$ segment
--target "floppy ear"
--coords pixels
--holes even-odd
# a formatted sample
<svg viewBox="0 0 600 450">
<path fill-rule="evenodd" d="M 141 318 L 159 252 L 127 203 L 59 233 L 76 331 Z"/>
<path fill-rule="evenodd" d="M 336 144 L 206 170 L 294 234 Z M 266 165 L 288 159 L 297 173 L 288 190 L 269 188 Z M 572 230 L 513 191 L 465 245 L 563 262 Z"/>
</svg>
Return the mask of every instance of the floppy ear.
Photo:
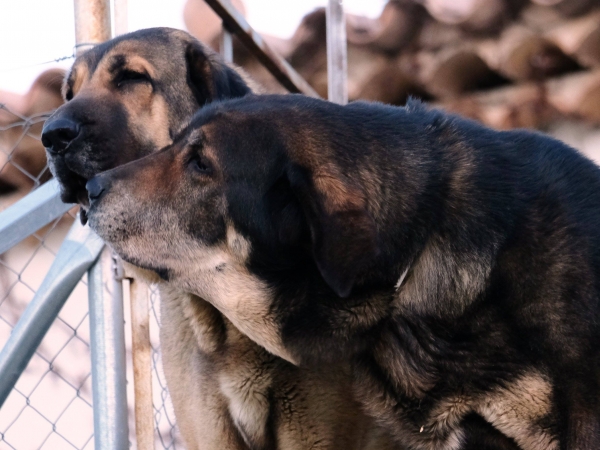
<svg viewBox="0 0 600 450">
<path fill-rule="evenodd" d="M 199 105 L 201 106 L 214 101 L 232 98 L 241 97 L 251 93 L 250 89 L 246 83 L 238 73 L 221 61 L 215 53 L 208 49 L 198 42 L 189 42 L 186 47 L 185 54 L 187 69 L 187 81 Z"/>
<path fill-rule="evenodd" d="M 357 186 L 330 166 L 326 168 L 310 169 L 291 164 L 286 171 L 291 187 L 303 210 L 311 233 L 313 256 L 324 280 L 341 297 L 348 297 L 357 278 L 372 262 L 379 253 L 378 235 L 375 223 L 366 208 L 366 195 L 363 189 Z"/>
</svg>

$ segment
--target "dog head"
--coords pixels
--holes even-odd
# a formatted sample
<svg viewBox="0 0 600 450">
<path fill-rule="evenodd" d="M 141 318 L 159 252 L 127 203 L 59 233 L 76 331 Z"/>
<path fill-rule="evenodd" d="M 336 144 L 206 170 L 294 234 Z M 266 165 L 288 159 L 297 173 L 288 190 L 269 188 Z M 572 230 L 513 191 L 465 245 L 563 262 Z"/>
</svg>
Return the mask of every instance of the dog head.
<svg viewBox="0 0 600 450">
<path fill-rule="evenodd" d="M 216 54 L 183 31 L 165 28 L 152 28 L 138 31 L 118 37 L 93 48 L 77 58 L 63 85 L 63 95 L 66 102 L 46 121 L 41 139 L 47 150 L 50 168 L 61 184 L 63 202 L 87 203 L 86 181 L 98 173 L 145 156 L 170 144 L 174 136 L 199 107 L 216 100 L 246 95 L 251 90 L 240 74 L 223 62 Z"/>
<path fill-rule="evenodd" d="M 171 281 L 199 279 L 231 267 L 263 274 L 266 278 L 275 271 L 307 271 L 324 282 L 341 297 L 348 296 L 355 282 L 361 278 L 379 253 L 377 228 L 370 211 L 362 174 L 357 169 L 354 157 L 337 146 L 326 130 L 343 133 L 342 129 L 321 125 L 322 120 L 335 115 L 343 107 L 300 96 L 255 96 L 240 100 L 211 105 L 200 111 L 173 145 L 153 155 L 98 175 L 87 183 L 91 205 L 89 213 L 90 224 L 124 259 L 142 267 L 153 269 Z M 298 102 L 312 104 L 313 110 L 297 108 Z"/>
</svg>

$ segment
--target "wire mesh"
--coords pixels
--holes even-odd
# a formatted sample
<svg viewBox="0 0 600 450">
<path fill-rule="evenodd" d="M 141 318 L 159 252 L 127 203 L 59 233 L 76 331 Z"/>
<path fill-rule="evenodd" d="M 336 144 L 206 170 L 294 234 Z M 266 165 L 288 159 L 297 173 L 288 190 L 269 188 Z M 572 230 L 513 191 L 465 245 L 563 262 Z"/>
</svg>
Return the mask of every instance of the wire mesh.
<svg viewBox="0 0 600 450">
<path fill-rule="evenodd" d="M 93 422 L 87 293 L 86 283 L 84 278 L 78 285 L 55 321 L 0 411 L 0 448 L 29 449 L 84 449 L 93 447 Z M 0 294 L 0 344 L 4 345 L 22 312 L 35 293 L 52 262 L 73 218 L 70 214 L 66 215 L 36 233 L 3 255 L 0 264 L 2 287 Z"/>
<path fill-rule="evenodd" d="M 155 431 L 156 437 L 155 441 L 157 446 L 161 448 L 175 450 L 184 448 L 176 424 L 171 400 L 163 371 L 159 340 L 160 316 L 160 300 L 158 290 L 155 286 L 150 286 L 150 334 L 152 349 L 152 362 L 153 396 Z"/>
<path fill-rule="evenodd" d="M 40 135 L 42 126 L 50 113 L 48 112 L 40 113 L 30 117 L 25 117 L 10 109 L 4 104 L 0 103 L 0 195 L 0 211 L 5 209 L 14 201 L 25 193 L 38 187 L 49 178 L 50 174 L 43 148 L 40 142 Z"/>
<path fill-rule="evenodd" d="M 92 402 L 87 287 L 85 277 L 80 282 L 55 321 L 0 411 L 0 449 L 93 449 L 93 409 Z M 27 304 L 31 301 L 53 261 L 60 245 L 74 219 L 74 210 L 55 220 L 0 256 L 0 345 L 4 345 Z M 41 128 L 51 111 L 37 112 L 29 116 L 0 103 L 0 212 L 51 178 L 44 152 L 40 139 Z"/>
<path fill-rule="evenodd" d="M 27 450 L 32 449 L 94 449 L 93 410 L 90 353 L 90 333 L 86 276 L 84 277 L 71 295 L 4 404 L 0 410 L 0 450 L 7 449 Z M 32 299 L 49 269 L 63 240 L 75 218 L 76 208 L 39 230 L 5 253 L 0 255 L 0 349 L 7 341 L 11 332 L 25 308 Z M 50 177 L 44 149 L 40 141 L 41 127 L 51 112 L 40 112 L 27 117 L 0 102 L 0 212 L 39 186 Z M 162 368 L 158 335 L 160 320 L 158 291 L 151 289 L 151 316 L 154 404 L 157 448 L 174 449 L 182 448 Z M 133 403 L 130 401 L 130 443 L 135 448 L 135 430 L 133 426 Z M 128 342 L 128 357 L 131 362 L 131 346 Z"/>
</svg>

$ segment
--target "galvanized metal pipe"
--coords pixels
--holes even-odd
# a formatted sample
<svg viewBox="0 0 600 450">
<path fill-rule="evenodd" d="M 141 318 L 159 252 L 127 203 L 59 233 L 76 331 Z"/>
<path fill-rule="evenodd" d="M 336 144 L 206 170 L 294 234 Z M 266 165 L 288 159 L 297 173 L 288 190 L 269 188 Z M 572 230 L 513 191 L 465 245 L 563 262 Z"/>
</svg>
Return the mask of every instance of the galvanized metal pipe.
<svg viewBox="0 0 600 450">
<path fill-rule="evenodd" d="M 232 36 L 230 32 L 223 26 L 221 34 L 220 47 L 220 53 L 224 60 L 228 62 L 233 62 L 233 45 Z"/>
<path fill-rule="evenodd" d="M 105 41 L 111 38 L 111 31 L 110 0 L 74 0 L 75 29 L 76 41 L 76 55 L 78 55 L 86 50 L 91 46 Z"/>
<path fill-rule="evenodd" d="M 52 221 L 66 213 L 73 205 L 63 203 L 60 198 L 60 192 L 57 181 L 54 179 L 49 181 L 25 197 L 9 207 L 0 214 L 0 254 L 5 252 L 21 241 Z"/>
<path fill-rule="evenodd" d="M 94 404 L 95 449 L 128 449 L 128 430 L 125 364 L 124 325 L 121 282 L 115 280 L 112 268 L 112 256 L 106 249 L 101 259 L 89 272 L 89 298 L 92 365 L 92 385 Z M 87 50 L 88 46 L 103 42 L 111 38 L 111 19 L 110 0 L 74 0 L 77 54 Z M 110 290 L 105 296 L 105 286 Z"/>
<path fill-rule="evenodd" d="M 12 332 L 6 344 L 0 353 L 0 407 L 4 402 L 15 384 L 71 293 L 81 278 L 98 257 L 104 245 L 101 239 L 88 227 L 84 227 L 76 221 L 62 244 L 50 269 L 34 297 L 25 310 Z"/>
<path fill-rule="evenodd" d="M 206 0 L 205 1 L 223 21 L 224 26 L 240 40 L 248 49 L 283 86 L 291 92 L 299 93 L 318 98 L 319 96 L 316 92 L 281 56 L 276 53 L 248 23 L 244 17 L 233 6 L 229 0 Z"/>
<path fill-rule="evenodd" d="M 126 372 L 123 302 L 123 291 L 121 282 L 115 279 L 112 253 L 106 246 L 101 257 L 88 272 L 90 333 L 92 360 L 92 383 L 94 414 L 95 449 L 107 450 L 128 448 L 128 416 L 126 386 Z"/>
<path fill-rule="evenodd" d="M 345 16 L 343 8 L 343 0 L 328 0 L 326 12 L 327 42 L 328 95 L 330 101 L 344 105 L 348 103 L 347 74 L 347 49 L 346 26 Z"/>
</svg>

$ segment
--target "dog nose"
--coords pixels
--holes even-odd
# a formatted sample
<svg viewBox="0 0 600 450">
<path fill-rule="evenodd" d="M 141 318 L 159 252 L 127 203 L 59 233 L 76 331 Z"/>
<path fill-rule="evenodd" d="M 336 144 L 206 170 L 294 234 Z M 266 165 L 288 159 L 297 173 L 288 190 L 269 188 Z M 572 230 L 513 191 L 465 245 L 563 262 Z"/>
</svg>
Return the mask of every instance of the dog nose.
<svg viewBox="0 0 600 450">
<path fill-rule="evenodd" d="M 65 151 L 68 146 L 80 133 L 80 128 L 79 124 L 69 119 L 61 118 L 59 119 L 47 121 L 43 128 L 42 132 L 41 141 L 50 153 L 59 154 Z"/>
<path fill-rule="evenodd" d="M 89 180 L 86 184 L 86 188 L 88 192 L 88 196 L 90 203 L 90 205 L 100 200 L 101 196 L 106 192 L 107 188 L 104 181 L 101 177 L 97 176 Z"/>
</svg>

